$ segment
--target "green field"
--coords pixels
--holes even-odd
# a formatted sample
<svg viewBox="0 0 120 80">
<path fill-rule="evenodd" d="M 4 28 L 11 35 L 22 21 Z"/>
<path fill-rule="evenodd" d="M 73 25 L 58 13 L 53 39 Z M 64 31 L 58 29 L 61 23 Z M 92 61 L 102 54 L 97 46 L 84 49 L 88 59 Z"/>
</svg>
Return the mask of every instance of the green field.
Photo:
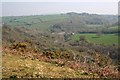
<svg viewBox="0 0 120 80">
<path fill-rule="evenodd" d="M 3 22 L 6 23 L 7 23 L 7 25 L 15 27 L 14 26 L 28 27 L 35 28 L 42 30 L 48 29 L 49 28 L 56 23 L 63 22 L 65 22 L 63 21 L 69 18 L 69 17 L 65 15 L 60 15 L 54 14 L 56 15 L 43 15 L 29 16 L 15 16 L 7 17 L 3 17 Z"/>
<path fill-rule="evenodd" d="M 76 31 L 89 32 L 96 32 L 96 30 L 101 30 L 99 31 L 103 30 L 105 32 L 117 32 L 119 29 L 117 25 L 113 26 L 114 25 L 105 26 L 107 23 L 107 22 L 103 24 L 98 22 L 98 20 L 96 23 L 96 20 L 93 20 L 97 18 L 99 19 L 99 16 L 89 15 L 89 18 L 88 16 L 76 15 L 70 15 L 72 16 L 65 14 L 52 14 L 50 15 L 38 15 L 22 16 L 6 16 L 2 17 L 2 23 L 6 23 L 5 24 L 10 26 L 13 27 L 25 27 L 39 30 L 44 31 L 49 30 L 51 29 L 53 25 L 58 24 L 59 24 L 62 29 L 63 30 L 67 32 L 70 31 L 74 31 L 78 32 Z M 108 22 L 109 22 L 109 18 L 103 17 L 105 18 L 101 18 L 100 16 L 100 20 L 104 22 L 105 19 L 105 22 L 107 18 Z M 109 23 L 113 24 L 115 23 L 112 21 L 116 21 L 114 20 L 113 20 Z M 61 30 L 60 28 L 59 30 Z"/>
<path fill-rule="evenodd" d="M 95 34 L 76 34 L 71 37 L 73 41 L 74 40 L 79 40 L 80 35 L 81 36 L 85 36 L 85 38 L 86 38 L 88 42 L 99 44 L 110 45 L 114 44 L 118 45 L 118 36 L 115 34 L 103 34 L 99 37 Z"/>
</svg>

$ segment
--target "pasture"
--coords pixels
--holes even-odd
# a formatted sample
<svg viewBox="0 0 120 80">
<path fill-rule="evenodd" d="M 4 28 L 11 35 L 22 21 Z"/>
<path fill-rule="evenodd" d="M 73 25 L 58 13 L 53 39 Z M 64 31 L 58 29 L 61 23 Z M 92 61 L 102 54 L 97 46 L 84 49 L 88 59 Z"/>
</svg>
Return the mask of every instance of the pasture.
<svg viewBox="0 0 120 80">
<path fill-rule="evenodd" d="M 97 34 L 76 34 L 72 36 L 71 39 L 74 40 L 79 40 L 80 36 L 85 36 L 86 40 L 89 42 L 98 44 L 111 45 L 115 44 L 118 45 L 118 35 L 116 34 L 103 34 L 100 36 L 95 35 Z"/>
</svg>

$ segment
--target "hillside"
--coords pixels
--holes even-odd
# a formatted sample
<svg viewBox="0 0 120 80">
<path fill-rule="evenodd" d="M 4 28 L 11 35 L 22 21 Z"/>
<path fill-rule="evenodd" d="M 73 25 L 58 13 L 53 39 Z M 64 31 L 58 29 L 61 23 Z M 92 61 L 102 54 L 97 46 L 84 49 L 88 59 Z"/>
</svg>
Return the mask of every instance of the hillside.
<svg viewBox="0 0 120 80">
<path fill-rule="evenodd" d="M 68 31 L 77 32 L 95 32 L 99 30 L 105 30 L 102 32 L 109 32 L 109 31 L 113 32 L 117 32 L 117 18 L 119 18 L 115 15 L 99 15 L 95 14 L 81 13 L 74 13 L 70 12 L 72 13 L 61 14 L 51 15 L 42 15 L 26 16 L 15 16 L 7 17 L 3 17 L 3 23 L 9 25 L 9 26 L 26 27 L 34 28 L 42 30 L 51 30 L 52 32 L 55 31 L 63 31 L 70 32 Z M 116 28 L 111 28 L 111 27 L 115 27 Z"/>
<path fill-rule="evenodd" d="M 55 64 L 42 61 L 39 61 L 39 59 L 35 59 L 33 60 L 32 58 L 28 58 L 18 55 L 10 54 L 11 50 L 10 52 L 8 48 L 7 51 L 6 49 L 4 54 L 3 52 L 3 67 L 4 65 L 3 72 L 3 78 L 29 78 L 27 77 L 31 78 L 29 77 L 34 78 L 73 78 L 82 77 L 84 78 L 85 76 L 88 77 L 92 75 L 79 75 L 81 74 L 76 71 L 68 67 L 62 67 L 55 65 Z M 14 65 L 12 64 L 13 62 L 14 64 Z"/>
<path fill-rule="evenodd" d="M 49 78 L 52 77 L 56 78 L 61 77 L 65 78 L 66 77 L 74 77 L 85 78 L 90 77 L 90 78 L 94 76 L 95 77 L 108 77 L 113 76 L 115 77 L 117 73 L 116 68 L 110 58 L 105 54 L 101 54 L 102 52 L 106 53 L 106 50 L 105 52 L 101 50 L 100 51 L 101 48 L 106 49 L 108 47 L 97 46 L 99 47 L 100 47 L 100 49 L 98 48 L 95 50 L 99 50 L 97 51 L 93 51 L 96 47 L 96 46 L 88 47 L 88 44 L 83 43 L 85 44 L 83 46 L 82 42 L 80 47 L 79 45 L 80 48 L 75 47 L 75 45 L 73 46 L 69 46 L 73 44 L 71 42 L 71 44 L 63 42 L 54 42 L 53 39 L 57 39 L 59 37 L 51 38 L 51 35 L 45 34 L 44 32 L 44 36 L 41 32 L 41 37 L 38 38 L 37 33 L 35 34 L 34 33 L 30 34 L 30 29 L 23 28 L 3 27 L 3 71 L 3 78 L 17 77 L 23 77 L 23 78 L 32 76 L 33 78 L 37 76 L 40 77 L 45 77 Z M 44 66 L 44 67 L 46 71 L 43 71 L 43 75 L 39 74 L 37 74 L 41 71 L 37 69 L 34 66 L 36 66 L 39 65 Z M 108 68 L 108 72 L 110 71 L 111 72 L 112 71 L 114 73 L 109 73 L 104 74 L 101 70 L 105 68 L 105 69 Z M 117 52 L 115 52 L 115 55 L 111 54 L 111 58 L 115 59 L 117 56 Z M 16 66 L 12 66 L 13 61 Z M 91 47 L 93 49 L 92 51 L 88 51 L 90 50 Z M 92 69 L 94 66 L 97 70 Z M 110 49 L 116 51 L 115 49 L 109 48 Z M 40 37 L 40 32 L 38 32 L 38 33 Z M 21 74 L 21 73 L 25 73 L 26 74 Z M 22 33 L 26 31 L 26 33 Z M 58 40 L 62 38 L 60 36 L 60 38 Z M 26 69 L 26 65 L 28 66 Z M 34 64 L 34 65 L 33 67 L 32 64 Z M 12 35 L 15 34 L 14 36 Z M 50 73 L 48 72 L 51 71 Z M 34 73 L 35 71 L 35 75 Z"/>
<path fill-rule="evenodd" d="M 118 78 L 118 72 L 120 67 L 119 62 L 120 64 L 120 58 L 119 47 L 118 43 L 119 33 L 117 24 L 117 16 L 113 15 L 102 15 L 83 13 L 76 13 L 72 12 L 70 13 L 54 15 L 46 15 L 24 16 L 17 16 L 3 17 L 2 35 L 3 55 L 3 78 Z"/>
</svg>

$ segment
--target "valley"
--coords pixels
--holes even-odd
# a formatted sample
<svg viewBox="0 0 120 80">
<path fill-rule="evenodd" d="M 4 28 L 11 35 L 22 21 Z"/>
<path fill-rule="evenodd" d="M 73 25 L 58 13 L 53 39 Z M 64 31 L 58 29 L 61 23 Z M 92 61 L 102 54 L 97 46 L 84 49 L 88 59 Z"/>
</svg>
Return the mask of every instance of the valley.
<svg viewBox="0 0 120 80">
<path fill-rule="evenodd" d="M 6 16 L 1 18 L 3 19 L 2 26 L 2 31 L 3 61 L 3 78 L 109 78 L 118 78 L 118 74 L 120 66 L 120 60 L 119 55 L 120 57 L 119 49 L 120 51 L 119 40 L 119 27 L 117 18 L 119 18 L 115 15 L 103 15 L 84 13 L 80 13 L 70 12 L 64 14 L 42 15 L 20 16 Z M 12 65 L 14 62 L 14 66 Z"/>
</svg>

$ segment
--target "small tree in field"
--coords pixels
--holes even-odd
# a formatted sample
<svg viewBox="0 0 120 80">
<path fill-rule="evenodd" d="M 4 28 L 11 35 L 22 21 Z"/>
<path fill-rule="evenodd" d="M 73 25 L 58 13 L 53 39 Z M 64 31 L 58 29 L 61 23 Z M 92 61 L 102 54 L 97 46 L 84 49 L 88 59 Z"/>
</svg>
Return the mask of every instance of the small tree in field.
<svg viewBox="0 0 120 80">
<path fill-rule="evenodd" d="M 99 30 L 96 34 L 97 37 L 100 37 L 102 34 L 101 30 L 100 32 Z"/>
<path fill-rule="evenodd" d="M 86 42 L 86 37 L 84 36 L 80 36 L 80 41 L 85 42 Z"/>
<path fill-rule="evenodd" d="M 102 35 L 102 31 L 97 28 L 96 31 L 96 36 L 99 37 Z"/>
</svg>

